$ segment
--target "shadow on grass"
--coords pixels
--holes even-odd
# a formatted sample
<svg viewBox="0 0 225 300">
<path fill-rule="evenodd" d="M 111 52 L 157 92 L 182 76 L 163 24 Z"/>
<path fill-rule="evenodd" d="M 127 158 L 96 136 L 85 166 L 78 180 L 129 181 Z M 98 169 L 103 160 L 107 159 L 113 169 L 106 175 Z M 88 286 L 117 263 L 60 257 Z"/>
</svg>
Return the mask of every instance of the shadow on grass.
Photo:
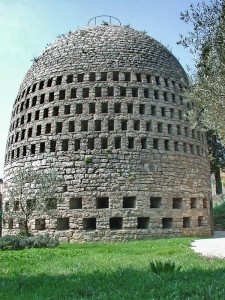
<svg viewBox="0 0 225 300">
<path fill-rule="evenodd" d="M 219 300 L 224 299 L 225 291 L 224 281 L 225 279 L 225 268 L 215 270 L 203 270 L 195 269 L 188 271 L 182 271 L 175 273 L 165 273 L 159 276 L 154 275 L 149 269 L 143 270 L 136 270 L 132 268 L 117 268 L 117 270 L 105 273 L 100 271 L 90 272 L 85 273 L 80 270 L 71 274 L 61 274 L 57 276 L 50 276 L 47 274 L 41 274 L 38 276 L 26 276 L 22 274 L 8 279 L 1 278 L 0 285 L 0 299 L 3 300 L 27 300 L 66 299 L 110 299 L 114 300 L 123 299 L 164 299 L 180 299 L 184 300 L 191 299 Z"/>
</svg>

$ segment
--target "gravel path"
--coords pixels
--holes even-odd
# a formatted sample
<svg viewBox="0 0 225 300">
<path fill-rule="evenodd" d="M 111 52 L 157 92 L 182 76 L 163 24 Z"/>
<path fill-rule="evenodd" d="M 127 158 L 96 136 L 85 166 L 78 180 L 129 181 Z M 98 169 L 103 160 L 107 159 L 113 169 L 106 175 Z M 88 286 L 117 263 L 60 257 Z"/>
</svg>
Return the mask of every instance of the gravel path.
<svg viewBox="0 0 225 300">
<path fill-rule="evenodd" d="M 203 256 L 207 256 L 221 258 L 225 258 L 225 231 L 215 231 L 215 233 L 213 237 L 205 239 L 198 240 L 194 241 L 191 245 L 193 250 L 198 253 L 202 254 Z"/>
</svg>

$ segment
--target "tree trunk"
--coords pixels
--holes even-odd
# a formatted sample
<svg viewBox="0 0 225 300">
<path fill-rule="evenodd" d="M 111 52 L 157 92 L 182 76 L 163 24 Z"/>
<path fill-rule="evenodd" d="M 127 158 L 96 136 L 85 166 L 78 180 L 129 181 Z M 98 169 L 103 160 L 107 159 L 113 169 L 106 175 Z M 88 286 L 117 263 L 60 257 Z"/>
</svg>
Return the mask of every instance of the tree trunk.
<svg viewBox="0 0 225 300">
<path fill-rule="evenodd" d="M 24 221 L 24 224 L 26 236 L 29 236 L 29 229 L 28 225 L 28 221 L 27 217 Z"/>
<path fill-rule="evenodd" d="M 216 188 L 216 194 L 222 194 L 222 183 L 220 174 L 220 170 L 219 168 L 213 173 L 215 174 Z"/>
</svg>

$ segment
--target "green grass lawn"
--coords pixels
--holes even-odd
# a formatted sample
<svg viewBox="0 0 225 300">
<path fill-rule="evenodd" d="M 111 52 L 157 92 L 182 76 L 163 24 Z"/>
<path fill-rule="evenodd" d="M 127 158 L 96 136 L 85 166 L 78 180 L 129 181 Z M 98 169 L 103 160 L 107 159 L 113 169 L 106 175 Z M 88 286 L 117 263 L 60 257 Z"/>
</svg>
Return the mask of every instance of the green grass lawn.
<svg viewBox="0 0 225 300">
<path fill-rule="evenodd" d="M 225 299 L 225 260 L 204 258 L 193 252 L 189 247 L 194 238 L 179 238 L 175 239 L 163 239 L 111 244 L 94 243 L 84 244 L 63 244 L 53 249 L 34 249 L 15 251 L 0 251 L 0 296 L 0 300 L 27 299 L 31 300 L 40 299 L 44 300 L 51 299 L 130 299 L 179 299 L 183 300 L 192 299 L 220 300 Z M 150 271 L 149 260 L 165 261 L 170 260 L 181 266 L 180 272 L 169 272 L 156 275 Z"/>
</svg>

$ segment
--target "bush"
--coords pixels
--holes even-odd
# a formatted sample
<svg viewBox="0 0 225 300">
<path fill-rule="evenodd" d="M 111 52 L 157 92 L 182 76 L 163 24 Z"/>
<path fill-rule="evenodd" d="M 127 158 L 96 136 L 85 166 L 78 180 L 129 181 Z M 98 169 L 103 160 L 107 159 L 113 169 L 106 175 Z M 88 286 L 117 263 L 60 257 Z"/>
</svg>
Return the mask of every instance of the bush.
<svg viewBox="0 0 225 300">
<path fill-rule="evenodd" d="M 3 237 L 0 240 L 0 250 L 18 250 L 32 248 L 51 248 L 55 247 L 59 245 L 59 241 L 58 238 L 54 237 L 50 237 L 49 235 L 29 236 L 12 236 L 8 235 Z"/>
<path fill-rule="evenodd" d="M 180 271 L 181 267 L 182 266 L 177 267 L 174 262 L 173 262 L 169 260 L 164 262 L 158 261 L 154 261 L 156 262 L 150 261 L 150 268 L 153 273 L 157 275 L 160 275 L 162 273 L 174 273 Z"/>
<path fill-rule="evenodd" d="M 21 246 L 21 238 L 18 236 L 13 236 L 7 235 L 3 237 L 0 240 L 0 249 L 3 250 L 18 250 L 22 249 Z"/>
<path fill-rule="evenodd" d="M 214 224 L 215 230 L 221 230 L 225 229 L 225 201 L 220 204 L 216 205 L 215 206 L 213 209 Z"/>
</svg>

